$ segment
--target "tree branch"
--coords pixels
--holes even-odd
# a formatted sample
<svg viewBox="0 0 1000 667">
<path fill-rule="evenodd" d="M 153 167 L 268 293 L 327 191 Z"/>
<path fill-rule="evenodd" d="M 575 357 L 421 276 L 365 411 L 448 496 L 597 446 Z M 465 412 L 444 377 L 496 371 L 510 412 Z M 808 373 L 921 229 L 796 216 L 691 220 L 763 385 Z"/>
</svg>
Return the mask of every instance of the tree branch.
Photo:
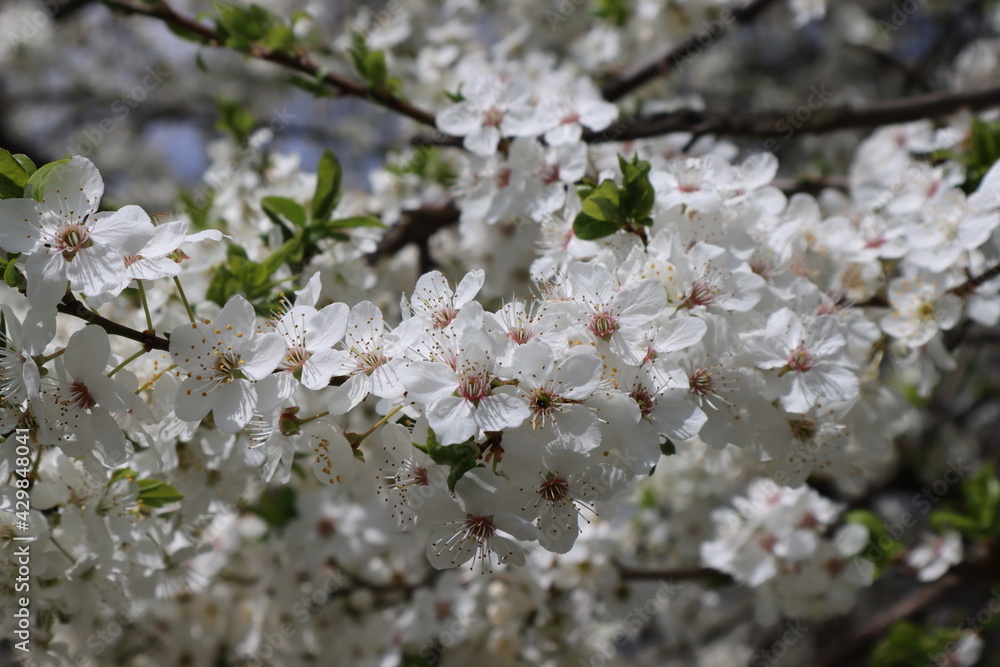
<svg viewBox="0 0 1000 667">
<path fill-rule="evenodd" d="M 722 38 L 727 32 L 727 25 L 732 23 L 743 24 L 751 21 L 774 0 L 746 0 L 733 9 L 725 9 L 717 20 L 707 25 L 705 29 L 691 34 L 678 45 L 666 49 L 648 59 L 627 69 L 619 76 L 603 85 L 601 91 L 604 98 L 609 101 L 616 101 L 649 81 L 670 71 L 682 60 L 697 57 L 703 50 Z"/>
<path fill-rule="evenodd" d="M 74 316 L 101 327 L 109 334 L 124 337 L 141 343 L 149 350 L 155 349 L 169 351 L 169 341 L 150 332 L 141 332 L 108 319 L 89 309 L 71 294 L 67 294 L 57 306 L 58 312 Z"/>
<path fill-rule="evenodd" d="M 839 642 L 813 663 L 813 667 L 839 667 L 846 664 L 865 650 L 894 624 L 911 616 L 932 604 L 964 582 L 958 575 L 949 573 L 937 580 L 919 588 L 910 595 L 872 617 L 859 631 Z"/>
<path fill-rule="evenodd" d="M 312 61 L 304 51 L 296 56 L 255 44 L 245 54 L 261 60 L 272 62 L 320 81 L 341 94 L 366 99 L 430 127 L 435 127 L 435 115 L 419 108 L 385 91 L 369 89 L 365 84 L 322 69 Z M 108 5 L 128 13 L 137 14 L 157 19 L 178 30 L 193 34 L 212 47 L 225 47 L 223 38 L 216 30 L 197 21 L 177 13 L 164 2 L 154 6 L 141 4 L 132 0 L 107 0 Z"/>
<path fill-rule="evenodd" d="M 427 244 L 431 236 L 437 231 L 453 224 L 459 220 L 460 212 L 452 201 L 441 207 L 425 207 L 412 211 L 405 212 L 402 220 L 395 226 L 387 230 L 372 253 L 368 254 L 366 259 L 370 265 L 374 265 L 383 257 L 392 255 L 410 244 L 416 244 L 421 250 L 421 258 L 427 257 Z M 422 258 L 422 264 L 427 262 Z"/>
<path fill-rule="evenodd" d="M 934 93 L 877 102 L 861 106 L 850 105 L 810 110 L 810 116 L 804 120 L 797 120 L 796 111 L 735 112 L 721 113 L 690 109 L 620 120 L 601 132 L 584 132 L 584 140 L 593 143 L 612 141 L 627 141 L 684 132 L 693 133 L 764 138 L 777 137 L 787 139 L 796 134 L 814 134 L 854 128 L 869 128 L 944 116 L 962 109 L 977 111 L 1000 106 L 1000 84 L 963 91 Z"/>
<path fill-rule="evenodd" d="M 658 114 L 621 119 L 602 131 L 584 131 L 583 140 L 589 143 L 622 142 L 680 133 L 708 134 L 760 138 L 780 138 L 786 140 L 797 134 L 817 134 L 846 129 L 878 127 L 949 115 L 960 110 L 979 111 L 1000 106 L 1000 84 L 964 91 L 933 93 L 901 98 L 859 106 L 849 105 L 811 110 L 808 119 L 797 120 L 796 111 L 712 112 L 687 108 Z M 462 146 L 462 139 L 435 132 L 416 136 L 411 143 L 416 146 Z"/>
<path fill-rule="evenodd" d="M 641 570 L 619 565 L 618 572 L 622 580 L 640 581 L 647 580 L 683 580 L 714 579 L 719 578 L 728 580 L 732 578 L 726 573 L 710 568 L 690 568 L 655 570 Z"/>
</svg>

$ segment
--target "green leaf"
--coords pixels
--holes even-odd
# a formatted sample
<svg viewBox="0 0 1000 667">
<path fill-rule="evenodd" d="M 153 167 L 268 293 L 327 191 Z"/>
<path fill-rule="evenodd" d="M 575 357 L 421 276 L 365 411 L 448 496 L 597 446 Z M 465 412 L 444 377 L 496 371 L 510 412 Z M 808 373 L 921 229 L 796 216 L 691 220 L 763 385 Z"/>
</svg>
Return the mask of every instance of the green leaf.
<svg viewBox="0 0 1000 667">
<path fill-rule="evenodd" d="M 454 492 L 456 483 L 465 473 L 474 468 L 482 466 L 477 463 L 480 453 L 479 448 L 471 438 L 463 443 L 444 446 L 439 443 L 432 429 L 428 428 L 426 446 L 415 445 L 426 453 L 436 463 L 450 468 L 447 484 L 450 491 Z"/>
<path fill-rule="evenodd" d="M 612 222 L 605 220 L 600 220 L 587 215 L 581 212 L 574 221 L 573 229 L 576 236 L 582 240 L 595 240 L 609 236 L 618 230 L 619 226 Z"/>
<path fill-rule="evenodd" d="M 289 39 L 290 30 L 279 16 L 256 4 L 247 5 L 231 4 L 217 0 L 214 4 L 217 14 L 216 27 L 226 45 L 237 50 L 246 51 L 257 41 L 273 49 L 287 51 L 294 45 L 294 35 Z"/>
<path fill-rule="evenodd" d="M 603 19 L 614 26 L 621 27 L 626 23 L 630 15 L 630 11 L 628 5 L 625 0 L 593 0 L 593 8 L 592 13 L 596 16 Z"/>
<path fill-rule="evenodd" d="M 35 172 L 37 168 L 32 160 L 27 155 L 21 154 L 13 154 L 13 157 L 21 166 L 25 170 L 29 176 Z"/>
<path fill-rule="evenodd" d="M 293 487 L 289 485 L 269 488 L 263 493 L 255 504 L 246 506 L 247 510 L 259 516 L 272 528 L 282 528 L 292 521 L 297 515 L 296 502 L 296 493 Z"/>
<path fill-rule="evenodd" d="M 606 179 L 590 193 L 583 202 L 582 210 L 574 221 L 574 232 L 579 239 L 586 240 L 596 240 L 612 234 L 624 224 L 625 220 L 620 207 L 620 192 L 613 180 Z"/>
<path fill-rule="evenodd" d="M 294 75 L 286 78 L 287 82 L 295 86 L 308 92 L 317 97 L 330 97 L 333 93 L 322 80 L 320 75 L 315 79 L 307 78 L 300 76 Z"/>
<path fill-rule="evenodd" d="M 115 471 L 108 483 L 108 487 L 123 479 L 134 479 L 138 477 L 138 473 L 136 471 L 129 468 L 123 468 Z"/>
<path fill-rule="evenodd" d="M 867 528 L 869 533 L 868 543 L 869 548 L 857 556 L 870 562 L 874 568 L 875 575 L 879 576 L 904 550 L 904 544 L 889 533 L 885 523 L 877 514 L 868 510 L 855 510 L 848 513 L 845 517 L 845 521 L 858 524 Z"/>
<path fill-rule="evenodd" d="M 32 174 L 25 183 L 24 196 L 40 201 L 44 200 L 44 193 L 45 187 L 53 172 L 58 166 L 69 162 L 71 158 L 68 157 L 61 160 L 49 163 L 44 165 Z"/>
<path fill-rule="evenodd" d="M 16 266 L 16 261 L 19 255 L 9 255 L 3 274 L 4 280 L 9 287 L 16 288 L 21 284 L 23 277 Z"/>
<path fill-rule="evenodd" d="M 0 198 L 20 198 L 24 196 L 24 187 L 28 180 L 30 174 L 14 156 L 6 150 L 0 149 Z"/>
<path fill-rule="evenodd" d="M 963 481 L 962 486 L 963 503 L 960 510 L 954 508 L 939 510 L 932 514 L 931 521 L 936 530 L 942 531 L 953 528 L 966 536 L 978 540 L 986 540 L 1000 537 L 1000 481 L 996 477 L 994 463 L 983 466 L 971 479 Z"/>
<path fill-rule="evenodd" d="M 305 227 L 307 222 L 307 212 L 302 205 L 289 198 L 271 196 L 261 199 L 261 206 L 266 215 L 276 224 L 293 234 L 293 230 L 286 225 L 285 221 L 291 222 L 296 227 L 301 229 Z"/>
<path fill-rule="evenodd" d="M 149 479 L 142 479 L 137 482 L 140 490 L 139 495 L 139 499 L 140 505 L 155 508 L 160 508 L 165 506 L 182 500 L 184 496 L 171 486 L 165 482 L 159 480 Z"/>
<path fill-rule="evenodd" d="M 242 145 L 246 144 L 255 124 L 255 120 L 251 112 L 243 108 L 234 100 L 226 98 L 218 98 L 216 103 L 219 116 L 215 128 L 232 135 L 237 142 Z"/>
<path fill-rule="evenodd" d="M 664 437 L 664 438 L 660 445 L 661 453 L 664 456 L 672 456 L 676 454 L 677 450 L 675 444 L 668 438 Z"/>
<path fill-rule="evenodd" d="M 648 224 L 644 221 L 652 211 L 655 201 L 655 191 L 649 180 L 649 174 L 651 167 L 649 162 L 641 160 L 636 155 L 630 163 L 619 155 L 619 162 L 623 175 L 623 184 L 621 200 L 622 207 L 630 219 L 639 224 Z"/>
<path fill-rule="evenodd" d="M 936 628 L 922 628 L 908 621 L 902 621 L 893 625 L 873 650 L 869 663 L 870 667 L 907 667 L 928 664 L 934 655 L 946 653 L 949 646 L 963 635 L 962 629 Z"/>
<path fill-rule="evenodd" d="M 327 149 L 321 157 L 317 170 L 317 183 L 311 209 L 313 221 L 325 221 L 329 219 L 339 201 L 342 175 L 342 170 L 339 162 L 333 152 Z"/>
</svg>

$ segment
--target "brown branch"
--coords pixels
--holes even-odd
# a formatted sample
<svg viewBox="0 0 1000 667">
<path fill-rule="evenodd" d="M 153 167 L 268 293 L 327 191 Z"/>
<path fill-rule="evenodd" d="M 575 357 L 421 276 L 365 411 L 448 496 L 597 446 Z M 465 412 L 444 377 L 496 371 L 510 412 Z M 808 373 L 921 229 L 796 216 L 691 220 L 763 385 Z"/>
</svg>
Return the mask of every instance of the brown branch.
<svg viewBox="0 0 1000 667">
<path fill-rule="evenodd" d="M 919 588 L 912 594 L 878 613 L 872 618 L 856 633 L 833 646 L 813 663 L 813 667 L 841 667 L 862 653 L 894 624 L 916 614 L 932 604 L 964 582 L 958 575 L 949 573 L 937 580 Z"/>
<path fill-rule="evenodd" d="M 430 127 L 435 127 L 435 115 L 419 108 L 383 90 L 372 90 L 363 83 L 323 70 L 311 60 L 305 52 L 295 55 L 271 49 L 255 43 L 245 55 L 275 63 L 318 80 L 341 94 L 366 99 Z M 109 5 L 120 9 L 127 13 L 137 14 L 157 19 L 177 30 L 191 34 L 203 40 L 208 46 L 217 47 L 225 46 L 223 38 L 216 30 L 197 21 L 177 13 L 165 3 L 155 5 L 145 5 L 133 0 L 106 0 Z"/>
<path fill-rule="evenodd" d="M 641 570 L 619 565 L 618 572 L 622 580 L 640 581 L 649 580 L 686 580 L 709 579 L 730 579 L 729 574 L 710 568 L 689 568 L 654 570 Z"/>
<path fill-rule="evenodd" d="M 169 351 L 169 341 L 150 332 L 141 332 L 108 319 L 89 309 L 71 294 L 67 294 L 57 306 L 58 312 L 74 316 L 101 327 L 109 334 L 123 337 L 143 344 L 147 350 L 157 349 L 158 350 Z"/>
<path fill-rule="evenodd" d="M 602 85 L 602 96 L 609 101 L 616 101 L 653 79 L 671 71 L 680 61 L 697 57 L 703 50 L 722 38 L 728 31 L 727 26 L 733 23 L 744 24 L 751 21 L 774 0 L 751 0 L 731 9 L 725 9 L 716 20 L 709 24 L 705 24 L 705 28 L 688 36 L 680 44 L 663 50 L 650 58 L 627 69 L 617 77 Z"/>
<path fill-rule="evenodd" d="M 788 139 L 797 134 L 814 134 L 854 128 L 869 128 L 949 115 L 962 109 L 977 111 L 1000 106 L 1000 84 L 963 91 L 934 93 L 876 102 L 861 106 L 849 105 L 811 110 L 806 120 L 797 120 L 796 111 L 733 112 L 723 113 L 686 109 L 653 115 L 620 120 L 602 132 L 584 132 L 584 140 L 593 143 L 612 141 L 627 141 L 684 132 L 733 136 Z"/>
<path fill-rule="evenodd" d="M 421 264 L 426 265 L 429 258 L 428 241 L 435 232 L 457 222 L 461 213 L 452 201 L 443 206 L 437 207 L 426 206 L 417 210 L 405 212 L 402 220 L 395 226 L 386 231 L 373 252 L 367 255 L 367 260 L 370 265 L 376 264 L 380 259 L 394 254 L 410 244 L 416 244 L 421 251 Z"/>
<path fill-rule="evenodd" d="M 949 292 L 963 298 L 967 298 L 973 295 L 976 290 L 984 283 L 1000 275 L 1000 264 L 997 264 L 977 276 L 971 277 L 964 283 L 950 289 Z"/>
<path fill-rule="evenodd" d="M 979 111 L 1000 106 L 1000 84 L 963 91 L 925 94 L 872 103 L 860 106 L 849 105 L 812 110 L 805 120 L 797 120 L 796 111 L 712 112 L 687 108 L 671 112 L 621 119 L 602 131 L 584 131 L 583 140 L 589 143 L 621 142 L 680 133 L 707 134 L 761 138 L 778 138 L 787 140 L 798 134 L 817 134 L 846 129 L 870 128 L 950 115 L 960 110 Z M 461 146 L 461 139 L 437 133 L 416 136 L 411 143 L 417 146 Z"/>
</svg>

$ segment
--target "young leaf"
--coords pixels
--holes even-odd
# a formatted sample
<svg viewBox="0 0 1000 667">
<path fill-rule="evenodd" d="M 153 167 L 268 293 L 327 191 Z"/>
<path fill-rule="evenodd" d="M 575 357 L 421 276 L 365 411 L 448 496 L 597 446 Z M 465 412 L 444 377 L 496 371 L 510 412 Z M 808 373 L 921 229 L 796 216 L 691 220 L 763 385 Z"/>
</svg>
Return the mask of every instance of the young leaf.
<svg viewBox="0 0 1000 667">
<path fill-rule="evenodd" d="M 303 206 L 291 199 L 282 197 L 271 196 L 261 199 L 261 205 L 262 209 L 274 223 L 293 233 L 295 232 L 286 226 L 285 221 L 291 222 L 295 227 L 304 228 L 307 222 L 307 212 Z"/>
<path fill-rule="evenodd" d="M 24 196 L 24 187 L 30 175 L 16 158 L 6 150 L 0 149 L 0 198 L 20 198 Z"/>
<path fill-rule="evenodd" d="M 51 176 L 54 169 L 60 165 L 69 162 L 71 158 L 68 157 L 61 160 L 49 163 L 44 165 L 32 174 L 25 183 L 24 196 L 35 199 L 37 201 L 42 201 L 44 197 L 45 186 Z"/>
<path fill-rule="evenodd" d="M 333 152 L 328 149 L 322 154 L 317 171 L 317 183 L 311 209 L 313 221 L 325 221 L 330 218 L 340 198 L 342 172 L 340 164 Z"/>
</svg>

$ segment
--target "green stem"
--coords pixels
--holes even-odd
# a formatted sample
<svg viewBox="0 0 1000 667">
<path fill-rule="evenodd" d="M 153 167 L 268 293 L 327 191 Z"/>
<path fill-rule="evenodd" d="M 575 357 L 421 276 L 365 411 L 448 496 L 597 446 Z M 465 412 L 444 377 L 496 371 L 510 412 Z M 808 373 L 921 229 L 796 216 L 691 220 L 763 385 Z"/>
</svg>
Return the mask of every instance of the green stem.
<svg viewBox="0 0 1000 667">
<path fill-rule="evenodd" d="M 298 420 L 299 425 L 304 424 L 329 415 L 329 411 L 324 411 L 310 417 Z"/>
<path fill-rule="evenodd" d="M 349 436 L 348 439 L 352 444 L 356 448 L 368 437 L 380 427 L 387 423 L 389 419 L 401 410 L 403 406 L 398 406 L 387 414 L 367 431 L 361 434 L 344 434 Z"/>
<path fill-rule="evenodd" d="M 145 349 L 141 349 L 129 357 L 124 360 L 107 374 L 107 377 L 111 377 L 127 365 L 147 352 Z"/>
<path fill-rule="evenodd" d="M 155 330 L 152 322 L 151 313 L 150 313 L 147 300 L 144 286 L 141 280 L 137 280 L 138 289 L 141 302 L 145 315 L 147 326 L 147 331 L 155 335 Z"/>
<path fill-rule="evenodd" d="M 61 546 L 54 536 L 50 535 L 49 540 L 70 560 L 75 566 L 76 560 L 66 549 Z"/>
<path fill-rule="evenodd" d="M 180 282 L 178 277 L 174 275 L 173 280 L 178 292 L 178 294 L 192 323 L 196 321 L 193 311 L 186 297 L 186 295 Z"/>
<path fill-rule="evenodd" d="M 146 383 L 136 390 L 135 394 L 139 394 L 143 391 L 152 387 L 156 380 L 163 376 L 165 373 L 169 372 L 177 367 L 177 364 L 173 364 L 156 374 Z"/>
<path fill-rule="evenodd" d="M 63 348 L 49 355 L 45 355 L 41 356 L 35 358 L 35 362 L 39 367 L 50 361 L 60 356 L 65 352 L 65 348 Z"/>
</svg>

